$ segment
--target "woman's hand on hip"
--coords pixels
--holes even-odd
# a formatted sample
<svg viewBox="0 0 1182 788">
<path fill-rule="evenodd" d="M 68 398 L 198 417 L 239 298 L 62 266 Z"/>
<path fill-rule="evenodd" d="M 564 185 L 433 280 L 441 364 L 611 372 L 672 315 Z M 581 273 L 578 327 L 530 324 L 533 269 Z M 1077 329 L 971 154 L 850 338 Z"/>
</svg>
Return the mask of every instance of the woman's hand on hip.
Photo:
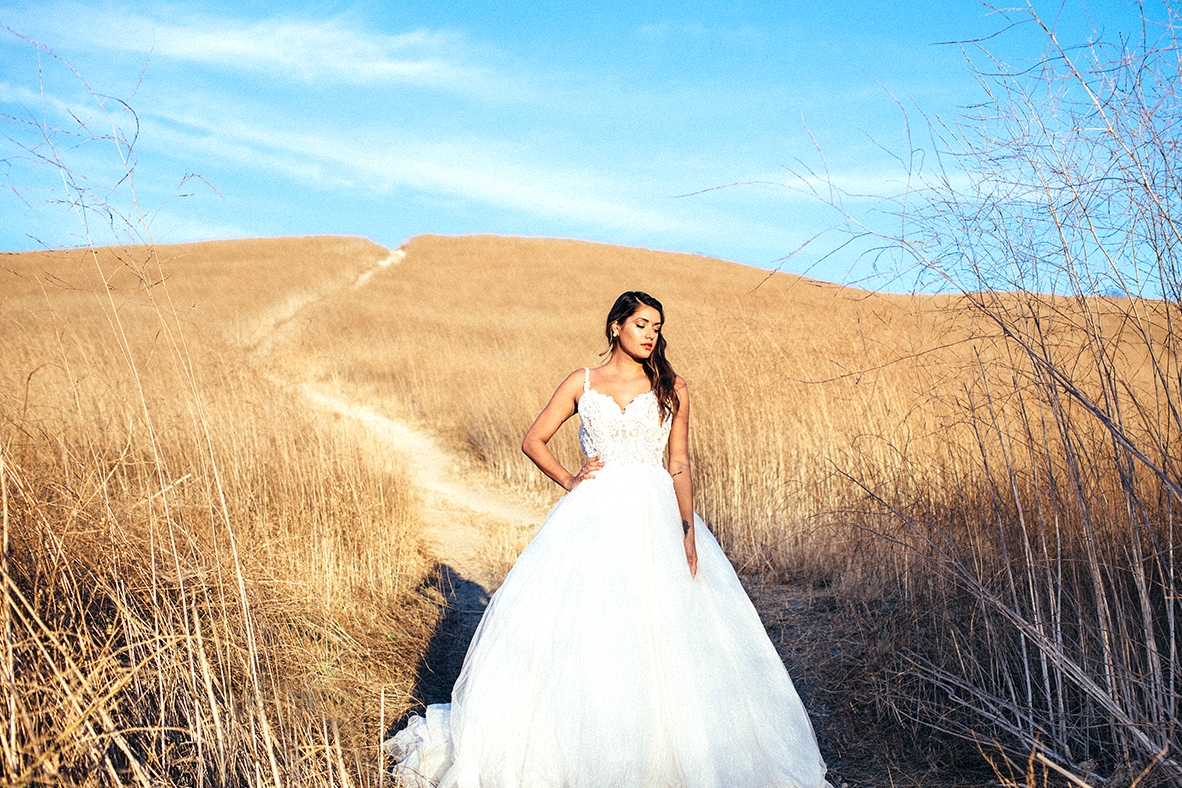
<svg viewBox="0 0 1182 788">
<path fill-rule="evenodd" d="M 603 467 L 604 464 L 597 455 L 588 458 L 586 462 L 578 473 L 574 475 L 565 487 L 568 492 L 573 490 L 578 484 L 588 479 L 594 478 L 596 472 Z"/>
</svg>

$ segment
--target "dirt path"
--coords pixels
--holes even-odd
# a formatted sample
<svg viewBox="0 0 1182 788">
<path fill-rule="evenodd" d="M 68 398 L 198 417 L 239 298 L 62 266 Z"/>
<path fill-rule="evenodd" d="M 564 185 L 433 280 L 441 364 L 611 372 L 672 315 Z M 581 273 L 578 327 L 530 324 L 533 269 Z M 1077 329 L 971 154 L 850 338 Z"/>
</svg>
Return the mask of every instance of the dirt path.
<svg viewBox="0 0 1182 788">
<path fill-rule="evenodd" d="M 430 433 L 393 413 L 352 401 L 331 386 L 303 380 L 274 379 L 280 386 L 296 387 L 314 408 L 341 416 L 343 423 L 377 441 L 385 458 L 395 458 L 413 483 L 418 499 L 417 513 L 424 524 L 423 538 L 430 557 L 459 576 L 488 590 L 497 587 L 502 573 L 504 545 L 519 537 L 521 530 L 537 527 L 545 513 L 537 506 L 515 497 L 505 488 L 495 489 L 476 475 L 462 473 L 465 463 Z M 274 306 L 260 317 L 248 349 L 257 358 L 265 362 L 283 334 L 305 310 L 315 309 L 319 302 L 346 289 L 353 291 L 362 289 L 380 270 L 399 264 L 406 254 L 399 248 L 359 274 L 351 283 L 300 294 Z"/>
<path fill-rule="evenodd" d="M 304 382 L 300 390 L 313 406 L 340 415 L 345 424 L 350 424 L 377 440 L 386 456 L 398 458 L 403 471 L 414 483 L 425 551 L 439 568 L 431 583 L 442 599 L 441 617 L 419 670 L 413 695 L 422 705 L 449 702 L 451 691 L 461 669 L 464 656 L 493 590 L 498 586 L 516 545 L 522 543 L 543 519 L 544 510 L 515 499 L 475 475 L 462 473 L 462 460 L 446 448 L 430 433 L 401 419 L 349 401 L 326 387 Z"/>
<path fill-rule="evenodd" d="M 387 410 L 353 401 L 329 384 L 273 378 L 278 385 L 297 388 L 313 408 L 340 416 L 342 426 L 377 442 L 382 462 L 393 461 L 413 485 L 424 550 L 439 567 L 432 584 L 442 599 L 442 616 L 419 671 L 415 695 L 423 704 L 447 702 L 473 633 L 493 590 L 498 586 L 519 545 L 526 541 L 545 516 L 544 508 L 513 495 L 505 486 L 493 485 L 477 473 L 463 471 L 467 464 L 430 432 Z M 275 306 L 262 316 L 248 346 L 253 356 L 265 363 L 284 333 L 301 314 L 344 289 L 359 291 L 382 269 L 400 263 L 405 253 L 400 248 L 361 273 L 352 283 L 300 295 Z"/>
<path fill-rule="evenodd" d="M 349 401 L 325 386 L 303 383 L 300 390 L 315 407 L 338 414 L 377 440 L 384 450 L 398 458 L 416 488 L 418 500 L 417 514 L 424 523 L 424 540 L 432 558 L 464 578 L 490 590 L 500 583 L 497 556 L 501 549 L 494 535 L 499 528 L 515 531 L 537 527 L 545 513 L 537 507 L 514 498 L 504 489 L 493 489 L 475 475 L 462 473 L 463 459 L 446 449 L 430 433 L 401 419 Z"/>
</svg>

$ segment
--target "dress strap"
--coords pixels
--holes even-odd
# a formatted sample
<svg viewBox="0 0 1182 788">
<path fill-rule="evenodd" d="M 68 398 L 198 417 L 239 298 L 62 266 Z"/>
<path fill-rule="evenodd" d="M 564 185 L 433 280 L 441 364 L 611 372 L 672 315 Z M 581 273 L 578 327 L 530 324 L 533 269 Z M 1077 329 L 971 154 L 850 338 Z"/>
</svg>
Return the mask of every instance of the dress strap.
<svg viewBox="0 0 1182 788">
<path fill-rule="evenodd" d="M 584 383 L 584 388 L 583 390 L 585 394 L 589 390 L 590 386 L 589 377 L 589 368 L 585 368 Z"/>
</svg>

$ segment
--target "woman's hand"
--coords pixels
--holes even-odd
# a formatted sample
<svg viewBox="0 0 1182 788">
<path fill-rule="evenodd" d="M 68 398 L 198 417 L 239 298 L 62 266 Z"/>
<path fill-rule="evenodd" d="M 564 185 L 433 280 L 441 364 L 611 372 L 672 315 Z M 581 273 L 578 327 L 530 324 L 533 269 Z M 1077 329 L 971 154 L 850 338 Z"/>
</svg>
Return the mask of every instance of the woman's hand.
<svg viewBox="0 0 1182 788">
<path fill-rule="evenodd" d="M 589 458 L 578 473 L 572 477 L 565 487 L 568 492 L 572 491 L 578 484 L 588 479 L 594 478 L 596 472 L 603 467 L 604 464 L 597 455 Z"/>
<path fill-rule="evenodd" d="M 682 524 L 685 529 L 684 540 L 685 553 L 690 572 L 692 577 L 696 577 L 698 561 L 695 537 L 694 528 L 686 523 Z"/>
</svg>

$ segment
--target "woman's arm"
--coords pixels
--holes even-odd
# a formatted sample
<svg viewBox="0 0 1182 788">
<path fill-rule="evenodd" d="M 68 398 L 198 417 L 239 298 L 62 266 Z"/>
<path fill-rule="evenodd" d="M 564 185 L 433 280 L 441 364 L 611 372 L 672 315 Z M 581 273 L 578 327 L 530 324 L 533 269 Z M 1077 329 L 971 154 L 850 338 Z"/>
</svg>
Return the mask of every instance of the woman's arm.
<svg viewBox="0 0 1182 788">
<path fill-rule="evenodd" d="M 675 388 L 679 404 L 677 413 L 673 418 L 669 440 L 669 472 L 672 478 L 679 509 L 684 536 L 684 542 L 687 562 L 692 576 L 696 576 L 697 566 L 697 558 L 694 523 L 693 488 L 688 446 L 690 409 L 688 387 L 684 379 L 678 376 L 676 381 Z"/>
<path fill-rule="evenodd" d="M 576 412 L 578 397 L 583 387 L 583 372 L 579 370 L 571 373 L 559 386 L 527 432 L 522 443 L 522 450 L 539 468 L 543 473 L 568 491 L 584 480 L 592 477 L 602 464 L 597 457 L 590 457 L 578 474 L 571 474 L 556 458 L 547 445 L 560 426 Z"/>
</svg>

